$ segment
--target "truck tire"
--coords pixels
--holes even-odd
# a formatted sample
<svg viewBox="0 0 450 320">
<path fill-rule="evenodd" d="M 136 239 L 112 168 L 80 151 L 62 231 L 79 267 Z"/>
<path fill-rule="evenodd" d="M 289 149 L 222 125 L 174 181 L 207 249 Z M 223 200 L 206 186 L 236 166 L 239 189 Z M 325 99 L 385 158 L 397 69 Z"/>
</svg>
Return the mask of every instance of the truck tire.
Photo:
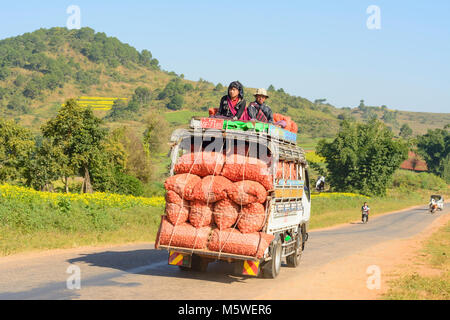
<svg viewBox="0 0 450 320">
<path fill-rule="evenodd" d="M 275 236 L 277 237 L 272 241 L 271 247 L 272 259 L 266 262 L 261 268 L 262 274 L 264 278 L 269 278 L 273 279 L 277 277 L 279 274 L 281 269 L 282 251 L 282 244 L 281 240 L 279 236 Z"/>
<path fill-rule="evenodd" d="M 289 267 L 293 267 L 293 268 L 297 267 L 300 263 L 301 258 L 303 249 L 303 240 L 302 231 L 300 227 L 298 229 L 297 239 L 295 245 L 295 252 L 292 254 L 286 257 L 286 262 Z"/>
</svg>

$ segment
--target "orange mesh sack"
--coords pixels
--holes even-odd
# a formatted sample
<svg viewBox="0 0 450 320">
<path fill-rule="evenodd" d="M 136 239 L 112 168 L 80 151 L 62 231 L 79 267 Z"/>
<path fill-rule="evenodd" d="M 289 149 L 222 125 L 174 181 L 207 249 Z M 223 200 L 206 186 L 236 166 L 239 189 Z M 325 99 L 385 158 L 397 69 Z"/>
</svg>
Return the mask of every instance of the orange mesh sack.
<svg viewBox="0 0 450 320">
<path fill-rule="evenodd" d="M 211 204 L 208 205 L 204 202 L 195 200 L 191 202 L 189 217 L 190 224 L 196 228 L 206 227 L 205 226 L 210 226 L 212 219 L 212 209 L 213 205 Z"/>
<path fill-rule="evenodd" d="M 217 114 L 219 109 L 217 108 L 209 108 L 209 116 L 213 116 Z"/>
<path fill-rule="evenodd" d="M 212 251 L 228 253 L 249 256 L 255 256 L 258 258 L 262 258 L 264 252 L 270 244 L 274 237 L 275 236 L 257 232 L 244 234 L 235 229 L 229 229 L 222 230 L 214 229 L 209 243 L 208 244 L 208 249 Z"/>
<path fill-rule="evenodd" d="M 228 179 L 224 177 L 220 176 L 206 176 L 194 186 L 193 191 L 191 195 L 192 200 L 197 200 L 209 203 L 213 203 L 226 198 L 228 190 L 233 187 L 232 182 Z"/>
<path fill-rule="evenodd" d="M 166 209 L 165 211 L 168 219 L 172 224 L 177 225 L 184 223 L 188 220 L 189 216 L 189 207 L 188 207 L 184 205 L 180 205 L 173 203 L 166 203 Z"/>
<path fill-rule="evenodd" d="M 275 123 L 279 121 L 284 120 L 284 118 L 281 114 L 275 113 L 273 115 L 273 122 Z"/>
<path fill-rule="evenodd" d="M 192 153 L 188 153 L 180 157 L 177 162 L 174 168 L 175 173 L 179 174 L 184 173 L 189 173 L 203 177 L 210 175 L 218 175 L 222 170 L 223 165 L 224 161 L 224 157 L 222 153 L 214 152 L 196 152 Z"/>
<path fill-rule="evenodd" d="M 230 199 L 225 199 L 215 203 L 213 213 L 214 220 L 218 228 L 221 230 L 229 228 L 234 225 L 236 221 L 239 214 L 239 206 Z"/>
<path fill-rule="evenodd" d="M 293 162 L 289 165 L 291 165 L 291 179 L 293 180 L 297 180 L 297 168 L 295 163 Z"/>
<path fill-rule="evenodd" d="M 247 180 L 236 182 L 233 184 L 235 188 L 230 189 L 228 193 L 230 198 L 238 205 L 247 205 L 251 203 L 264 203 L 266 199 L 267 195 L 267 191 L 259 182 Z"/>
<path fill-rule="evenodd" d="M 201 181 L 201 178 L 195 175 L 186 173 L 184 174 L 178 174 L 170 177 L 166 179 L 164 186 L 167 191 L 173 191 L 177 193 L 181 197 L 187 200 L 192 200 L 191 196 L 194 186 Z"/>
<path fill-rule="evenodd" d="M 166 203 L 170 203 L 187 206 L 189 205 L 188 201 L 185 200 L 180 197 L 175 191 L 169 190 L 166 194 Z"/>
<path fill-rule="evenodd" d="M 206 247 L 209 236 L 211 229 L 210 227 L 205 227 L 197 229 L 188 223 L 184 223 L 180 225 L 174 226 L 170 223 L 167 219 L 163 218 L 160 228 L 159 233 L 157 240 L 157 244 L 162 245 L 168 245 L 178 247 L 190 248 L 199 249 L 205 249 Z"/>
<path fill-rule="evenodd" d="M 291 178 L 291 162 L 284 162 L 284 176 L 286 180 L 290 180 Z"/>
<path fill-rule="evenodd" d="M 292 120 L 291 130 L 292 128 L 291 132 L 296 133 L 298 132 L 298 125 L 293 121 Z"/>
<path fill-rule="evenodd" d="M 282 179 L 283 175 L 284 166 L 284 162 L 280 161 L 277 163 L 277 167 L 276 178 L 278 179 Z"/>
<path fill-rule="evenodd" d="M 238 225 L 239 230 L 243 233 L 251 233 L 255 232 L 260 231 L 264 224 L 265 220 L 265 210 L 263 205 L 259 203 L 252 203 L 242 208 L 241 213 L 238 219 Z"/>
<path fill-rule="evenodd" d="M 251 157 L 247 157 L 240 155 L 233 155 L 226 157 L 225 163 L 223 167 L 222 174 L 225 178 L 226 177 L 232 181 L 236 181 L 249 180 L 256 181 L 260 183 L 268 190 L 273 189 L 273 177 L 270 173 L 269 168 L 266 163 L 258 159 Z"/>
</svg>

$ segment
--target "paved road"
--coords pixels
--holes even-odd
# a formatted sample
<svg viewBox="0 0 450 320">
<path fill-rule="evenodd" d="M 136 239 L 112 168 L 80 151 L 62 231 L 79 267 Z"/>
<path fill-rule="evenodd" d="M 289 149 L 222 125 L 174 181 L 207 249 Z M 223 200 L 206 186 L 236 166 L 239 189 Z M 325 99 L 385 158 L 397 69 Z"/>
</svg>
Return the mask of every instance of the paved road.
<svg viewBox="0 0 450 320">
<path fill-rule="evenodd" d="M 183 272 L 176 267 L 167 265 L 167 252 L 154 250 L 153 245 L 133 245 L 113 247 L 105 250 L 95 249 L 80 249 L 58 252 L 41 256 L 21 258 L 8 257 L 0 260 L 0 299 L 248 299 L 256 297 L 264 291 L 268 283 L 273 281 L 282 288 L 289 290 L 291 277 L 303 272 L 311 272 L 332 261 L 359 252 L 368 247 L 385 241 L 411 237 L 420 232 L 440 215 L 450 213 L 449 209 L 433 215 L 429 214 L 425 208 L 420 208 L 374 218 L 367 224 L 354 223 L 335 229 L 311 232 L 300 266 L 295 269 L 284 267 L 276 280 L 242 277 L 233 275 L 233 265 L 225 262 L 216 262 L 209 265 L 207 273 Z M 66 272 L 70 265 L 79 266 L 81 273 L 81 289 L 67 290 L 67 279 L 72 275 Z"/>
</svg>

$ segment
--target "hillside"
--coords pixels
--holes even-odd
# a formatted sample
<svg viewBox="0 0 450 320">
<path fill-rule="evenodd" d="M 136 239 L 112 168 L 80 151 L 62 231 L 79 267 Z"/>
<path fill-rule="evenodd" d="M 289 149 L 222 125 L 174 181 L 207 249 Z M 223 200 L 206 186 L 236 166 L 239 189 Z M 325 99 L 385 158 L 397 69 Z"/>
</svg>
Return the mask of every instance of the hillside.
<svg viewBox="0 0 450 320">
<path fill-rule="evenodd" d="M 191 115 L 207 115 L 208 108 L 217 106 L 220 97 L 226 93 L 226 84 L 214 84 L 204 80 L 194 81 L 186 80 L 183 75 L 162 70 L 157 59 L 153 58 L 151 52 L 147 50 L 139 52 L 134 48 L 102 33 L 96 33 L 93 29 L 68 30 L 64 28 L 38 29 L 40 30 L 0 41 L 0 116 L 14 119 L 22 125 L 30 128 L 36 133 L 45 121 L 56 114 L 59 107 L 69 98 L 97 97 L 122 98 L 122 102 L 113 105 L 114 114 L 107 108 L 99 108 L 94 111 L 96 115 L 105 119 L 108 126 L 113 127 L 125 124 L 132 126 L 138 131 L 142 129 L 141 121 L 147 116 L 156 113 L 163 114 L 173 127 L 186 125 Z M 450 123 L 450 114 L 417 113 L 391 110 L 386 107 L 361 107 L 340 109 L 319 100 L 314 103 L 304 98 L 291 95 L 270 85 L 268 102 L 274 111 L 291 116 L 299 125 L 301 137 L 306 141 L 312 141 L 320 137 L 332 137 L 337 131 L 341 120 L 351 118 L 360 121 L 376 116 L 381 119 L 397 133 L 402 125 L 406 123 L 413 129 L 413 134 L 421 134 L 430 128 L 442 128 L 446 123 Z M 125 99 L 130 99 L 137 88 L 147 88 L 150 93 L 143 107 L 128 107 Z M 246 101 L 251 101 L 256 88 L 246 88 Z"/>
</svg>

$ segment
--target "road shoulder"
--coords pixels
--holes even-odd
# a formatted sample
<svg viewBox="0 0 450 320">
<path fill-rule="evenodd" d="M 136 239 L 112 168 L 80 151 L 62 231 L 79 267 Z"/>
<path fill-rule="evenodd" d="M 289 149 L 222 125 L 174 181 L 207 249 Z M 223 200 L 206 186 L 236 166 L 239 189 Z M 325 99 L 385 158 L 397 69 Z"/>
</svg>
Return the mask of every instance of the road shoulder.
<svg viewBox="0 0 450 320">
<path fill-rule="evenodd" d="M 289 291 L 281 290 L 278 286 L 256 299 L 290 299 L 301 300 L 305 299 L 342 300 L 371 300 L 380 299 L 389 289 L 388 282 L 398 275 L 405 266 L 411 266 L 423 244 L 431 235 L 450 220 L 450 213 L 447 211 L 414 237 L 403 239 L 387 241 L 373 246 L 365 250 L 341 259 L 335 260 L 311 272 L 301 273 L 289 282 L 302 284 L 294 287 Z M 380 272 L 380 284 L 378 289 L 375 276 L 378 271 Z"/>
</svg>

